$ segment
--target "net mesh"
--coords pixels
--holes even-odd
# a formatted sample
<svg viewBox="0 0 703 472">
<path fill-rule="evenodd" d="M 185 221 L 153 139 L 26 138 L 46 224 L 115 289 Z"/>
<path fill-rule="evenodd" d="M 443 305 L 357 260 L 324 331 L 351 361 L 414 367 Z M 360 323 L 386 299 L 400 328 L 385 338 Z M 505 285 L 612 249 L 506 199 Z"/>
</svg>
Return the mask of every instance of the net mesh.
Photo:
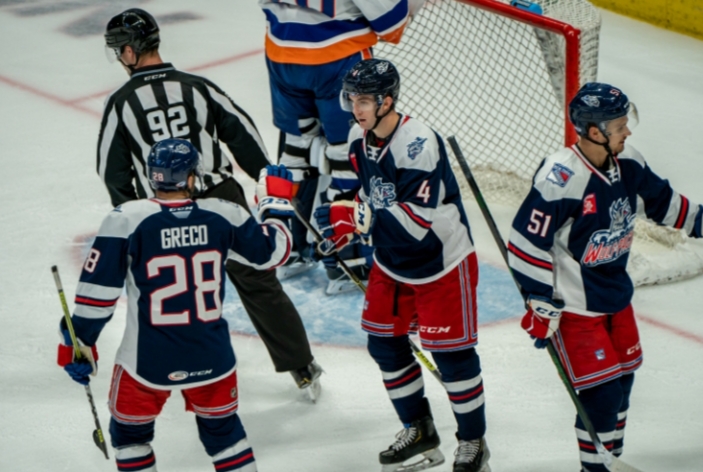
<svg viewBox="0 0 703 472">
<path fill-rule="evenodd" d="M 474 175 L 487 201 L 517 208 L 530 189 L 532 177 L 541 160 L 564 146 L 565 74 L 565 41 L 563 36 L 513 20 L 509 18 L 453 0 L 428 0 L 409 25 L 399 45 L 379 44 L 374 55 L 393 61 L 401 73 L 401 92 L 398 109 L 427 123 L 445 137 L 455 135 L 470 164 Z M 670 231 L 643 220 L 638 222 L 628 270 L 636 284 L 649 284 L 680 279 L 703 272 L 703 251 L 693 248 L 679 232 Z M 586 0 L 537 0 L 546 16 L 574 26 L 581 31 L 579 52 L 579 86 L 597 78 L 599 38 L 601 20 L 599 12 Z M 472 198 L 470 190 L 453 156 L 452 166 L 457 174 L 464 198 Z M 679 268 L 669 267 L 684 253 Z M 509 0 L 496 0 L 496 3 L 509 3 Z"/>
</svg>

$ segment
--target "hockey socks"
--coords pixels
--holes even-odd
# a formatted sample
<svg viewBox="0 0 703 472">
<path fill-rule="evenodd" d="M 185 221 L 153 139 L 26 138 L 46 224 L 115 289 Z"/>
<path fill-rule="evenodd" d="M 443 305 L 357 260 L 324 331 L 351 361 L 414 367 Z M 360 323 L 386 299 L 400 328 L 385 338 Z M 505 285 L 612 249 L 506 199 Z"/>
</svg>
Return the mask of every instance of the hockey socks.
<svg viewBox="0 0 703 472">
<path fill-rule="evenodd" d="M 443 384 L 445 388 L 458 425 L 458 431 L 457 435 L 460 440 L 473 440 L 482 438 L 486 433 L 485 401 L 480 363 L 480 359 L 474 348 L 456 351 L 446 352 L 433 352 L 433 357 L 442 375 Z"/>
</svg>

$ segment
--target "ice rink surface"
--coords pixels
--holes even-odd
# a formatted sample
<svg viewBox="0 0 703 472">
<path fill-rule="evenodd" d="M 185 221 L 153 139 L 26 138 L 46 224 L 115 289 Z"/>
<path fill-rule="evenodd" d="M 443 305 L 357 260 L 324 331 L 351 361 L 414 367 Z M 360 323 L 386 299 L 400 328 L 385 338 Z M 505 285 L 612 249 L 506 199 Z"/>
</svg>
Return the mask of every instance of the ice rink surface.
<svg viewBox="0 0 703 472">
<path fill-rule="evenodd" d="M 222 1 L 38 1 L 0 0 L 0 159 L 3 175 L 0 227 L 0 471 L 114 471 L 114 462 L 105 460 L 90 439 L 93 424 L 83 390 L 54 365 L 60 307 L 49 268 L 58 263 L 71 305 L 84 244 L 110 209 L 107 193 L 95 172 L 96 144 L 103 98 L 128 78 L 122 69 L 105 61 L 101 34 L 108 17 L 137 4 L 162 19 L 162 57 L 181 69 L 207 76 L 228 92 L 255 120 L 270 152 L 276 150 L 277 132 L 272 125 L 263 50 L 264 18 L 254 0 Z M 261 471 L 326 472 L 378 471 L 377 453 L 389 445 L 400 426 L 381 383 L 379 371 L 364 349 L 358 325 L 360 295 L 326 300 L 317 284 L 321 274 L 312 274 L 307 281 L 287 286 L 300 309 L 314 343 L 315 356 L 324 368 L 322 399 L 314 406 L 303 400 L 288 374 L 276 374 L 261 342 L 251 331 L 234 298 L 229 296 L 226 316 L 236 331 L 232 339 L 239 362 L 240 412 Z M 524 471 L 575 472 L 579 467 L 573 424 L 573 407 L 546 353 L 535 349 L 518 325 L 518 312 L 509 279 L 475 203 L 467 203 L 482 269 L 480 352 L 486 391 L 489 448 L 494 472 Z M 646 471 L 690 472 L 703 470 L 703 288 L 703 277 L 668 285 L 639 288 L 634 298 L 646 364 L 638 371 L 629 414 L 624 460 Z M 642 122 L 629 141 L 643 153 L 653 169 L 696 203 L 703 200 L 703 42 L 603 11 L 599 80 L 619 85 L 639 107 Z M 198 439 L 194 419 L 176 393 L 158 420 L 154 445 L 160 472 L 211 470 L 211 465 Z M 124 328 L 124 307 L 123 303 L 99 340 L 101 372 L 91 384 L 105 431 L 110 417 L 106 406 L 112 362 Z M 449 463 L 455 446 L 454 420 L 443 388 L 426 374 L 426 388 Z M 433 470 L 451 470 L 448 463 Z"/>
</svg>

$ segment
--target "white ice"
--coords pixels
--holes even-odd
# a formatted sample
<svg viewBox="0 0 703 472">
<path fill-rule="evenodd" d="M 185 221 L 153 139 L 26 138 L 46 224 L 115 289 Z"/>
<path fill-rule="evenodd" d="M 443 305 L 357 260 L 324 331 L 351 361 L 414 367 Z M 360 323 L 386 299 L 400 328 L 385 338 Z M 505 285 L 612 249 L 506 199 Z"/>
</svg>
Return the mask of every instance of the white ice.
<svg viewBox="0 0 703 472">
<path fill-rule="evenodd" d="M 105 61 L 100 31 L 109 17 L 132 4 L 127 2 L 0 1 L 0 162 L 2 171 L 0 233 L 0 471 L 106 471 L 116 469 L 91 443 L 92 419 L 83 390 L 54 364 L 60 307 L 49 267 L 58 263 L 70 304 L 80 268 L 75 237 L 94 232 L 110 207 L 106 191 L 95 172 L 95 152 L 101 106 L 106 92 L 121 85 L 127 77 L 121 68 Z M 382 386 L 378 369 L 363 348 L 315 345 L 314 352 L 325 371 L 322 397 L 316 406 L 304 402 L 288 374 L 276 374 L 259 338 L 234 334 L 232 340 L 239 360 L 240 412 L 261 471 L 378 471 L 377 453 L 389 445 L 400 426 Z M 674 284 L 637 289 L 634 301 L 645 355 L 645 365 L 638 371 L 628 421 L 624 460 L 646 471 L 703 471 L 703 316 L 703 277 Z M 621 86 L 638 106 L 643 120 L 630 140 L 646 157 L 653 168 L 694 201 L 703 202 L 703 42 L 604 11 L 599 79 Z M 487 398 L 488 439 L 494 471 L 577 471 L 579 466 L 573 427 L 573 407 L 546 353 L 534 349 L 515 318 L 481 328 L 479 345 Z M 163 25 L 162 57 L 176 66 L 211 78 L 254 118 L 271 153 L 277 148 L 277 132 L 272 125 L 263 50 L 264 17 L 253 0 L 199 2 L 154 0 L 139 3 L 156 15 L 190 11 L 199 19 Z M 210 462 L 198 440 L 193 415 L 183 411 L 183 401 L 175 394 L 157 421 L 155 447 L 159 471 L 211 470 Z M 99 339 L 101 372 L 91 384 L 104 430 L 110 418 L 106 407 L 112 361 L 124 328 L 124 304 Z M 455 448 L 454 421 L 443 389 L 427 374 L 426 387 L 448 459 Z M 501 266 L 500 258 L 474 203 L 468 204 L 480 260 Z M 68 35 L 90 25 L 98 34 Z M 449 463 L 434 470 L 451 470 Z"/>
</svg>

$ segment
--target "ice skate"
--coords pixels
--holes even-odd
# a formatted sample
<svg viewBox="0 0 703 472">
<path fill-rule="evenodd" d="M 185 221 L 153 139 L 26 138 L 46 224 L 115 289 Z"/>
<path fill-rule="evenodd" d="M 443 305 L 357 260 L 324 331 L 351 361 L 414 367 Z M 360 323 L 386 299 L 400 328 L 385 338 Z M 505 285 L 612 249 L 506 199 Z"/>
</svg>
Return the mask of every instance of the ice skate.
<svg viewBox="0 0 703 472">
<path fill-rule="evenodd" d="M 315 268 L 318 263 L 311 259 L 303 257 L 297 252 L 292 252 L 288 261 L 283 266 L 276 268 L 276 274 L 279 280 L 283 280 L 291 278 Z"/>
<path fill-rule="evenodd" d="M 459 444 L 455 454 L 455 460 L 453 466 L 453 472 L 492 472 L 488 463 L 490 456 L 490 452 L 484 438 L 479 439 L 468 441 L 459 440 Z"/>
<path fill-rule="evenodd" d="M 414 472 L 427 469 L 442 464 L 445 459 L 438 447 L 440 443 L 431 415 L 418 420 L 414 421 L 396 435 L 397 440 L 386 450 L 379 453 L 379 460 L 382 465 L 382 472 Z"/>
<path fill-rule="evenodd" d="M 299 389 L 303 390 L 309 399 L 315 404 L 321 393 L 321 384 L 319 378 L 323 372 L 323 369 L 313 360 L 309 365 L 300 369 L 290 371 Z"/>
</svg>

